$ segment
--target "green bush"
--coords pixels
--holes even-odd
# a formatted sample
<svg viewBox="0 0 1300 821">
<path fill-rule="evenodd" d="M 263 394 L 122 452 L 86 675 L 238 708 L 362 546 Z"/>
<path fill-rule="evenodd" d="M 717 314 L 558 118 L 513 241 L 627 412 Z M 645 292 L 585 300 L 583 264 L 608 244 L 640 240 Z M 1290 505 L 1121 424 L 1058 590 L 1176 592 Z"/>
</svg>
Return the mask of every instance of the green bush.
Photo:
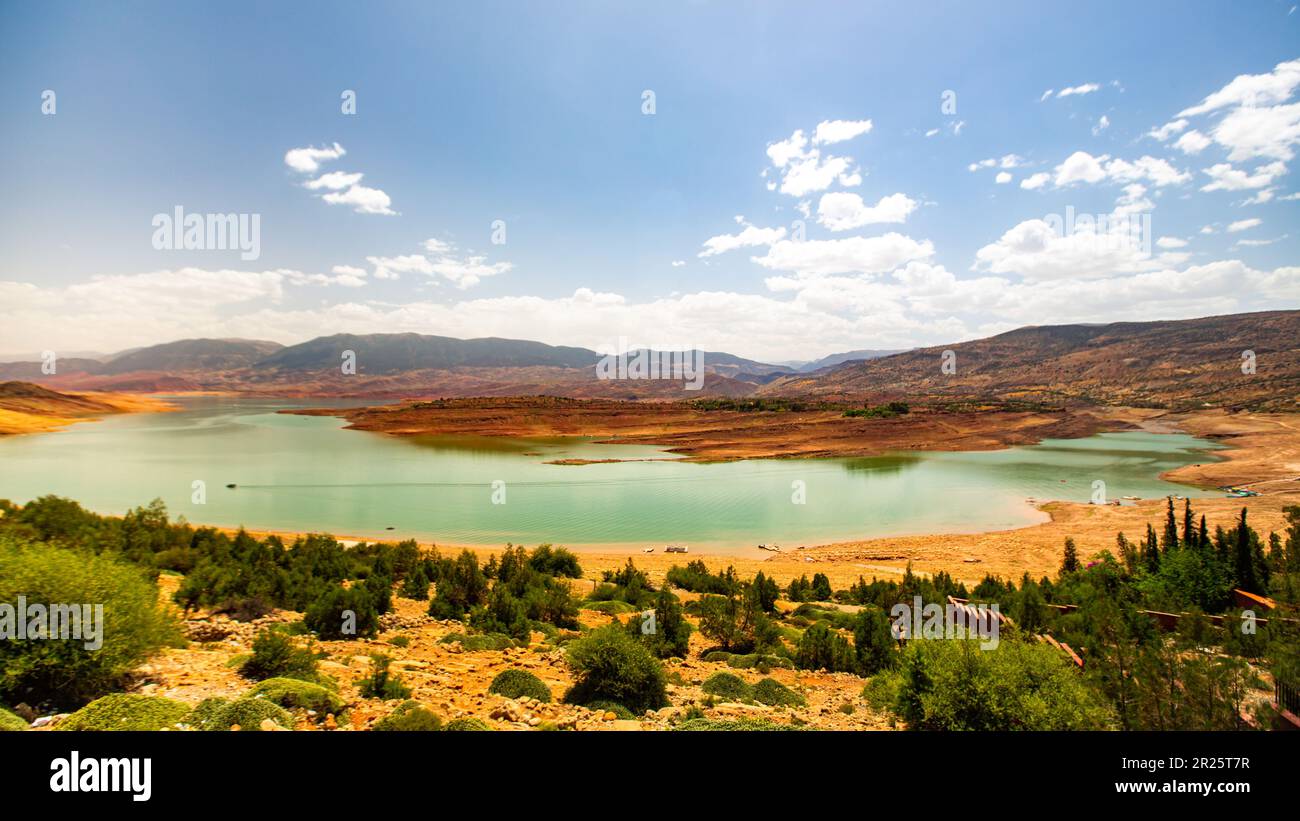
<svg viewBox="0 0 1300 821">
<path fill-rule="evenodd" d="M 177 724 L 185 721 L 191 712 L 190 708 L 182 702 L 160 697 L 134 694 L 117 693 L 101 697 L 72 714 L 55 725 L 57 730 L 80 731 L 155 731 L 173 727 Z"/>
<path fill-rule="evenodd" d="M 373 577 L 381 580 L 373 584 L 345 588 L 338 586 L 331 588 L 318 597 L 308 608 L 304 616 L 304 623 L 321 638 L 327 640 L 343 640 L 355 638 L 373 638 L 378 632 L 379 628 L 376 598 L 388 590 L 386 577 Z"/>
<path fill-rule="evenodd" d="M 406 577 L 400 590 L 400 595 L 404 598 L 423 601 L 428 600 L 430 583 L 422 567 L 417 567 L 414 572 Z"/>
<path fill-rule="evenodd" d="M 747 702 L 752 700 L 753 696 L 751 687 L 740 677 L 730 673 L 720 672 L 708 678 L 702 685 L 702 690 L 706 693 L 733 702 Z"/>
<path fill-rule="evenodd" d="M 488 731 L 492 729 L 484 722 L 478 718 L 470 717 L 464 717 L 450 721 L 445 725 L 444 730 L 449 731 Z"/>
<path fill-rule="evenodd" d="M 286 729 L 292 729 L 294 725 L 292 715 L 282 707 L 264 698 L 250 698 L 242 697 L 224 705 L 217 715 L 215 723 L 217 729 L 228 730 L 237 724 L 241 731 L 261 731 L 261 721 L 268 719 Z"/>
<path fill-rule="evenodd" d="M 94 640 L 83 625 L 83 639 L 0 640 L 0 701 L 15 703 L 22 701 L 72 707 L 125 685 L 128 673 L 164 646 L 178 646 L 184 642 L 175 615 L 159 604 L 157 588 L 140 568 L 110 557 L 27 542 L 0 534 L 0 601 L 15 605 L 21 594 L 30 605 L 58 603 L 102 605 L 101 644 L 97 649 L 87 649 L 86 644 Z"/>
<path fill-rule="evenodd" d="M 763 678 L 752 687 L 753 699 L 762 704 L 770 706 L 806 706 L 805 698 L 772 678 Z"/>
<path fill-rule="evenodd" d="M 295 679 L 277 677 L 263 680 L 244 695 L 248 698 L 264 698 L 282 707 L 313 710 L 319 713 L 338 713 L 344 705 L 342 699 L 334 693 L 319 685 Z"/>
<path fill-rule="evenodd" d="M 378 731 L 404 731 L 409 732 L 436 731 L 442 729 L 442 720 L 418 701 L 408 700 L 403 702 L 387 716 L 374 724 L 371 730 Z"/>
<path fill-rule="evenodd" d="M 400 679 L 389 672 L 391 659 L 383 654 L 373 654 L 371 658 L 371 668 L 369 674 L 356 682 L 363 697 L 368 698 L 379 698 L 384 700 L 405 699 L 409 698 L 411 691 Z"/>
<path fill-rule="evenodd" d="M 978 641 L 948 640 L 910 640 L 900 669 L 876 677 L 898 680 L 868 688 L 868 698 L 878 702 L 880 694 L 894 691 L 897 696 L 892 708 L 912 729 L 953 730 L 1090 730 L 1111 728 L 1114 718 L 1110 706 L 1100 694 L 1088 687 L 1072 664 L 1051 646 L 1004 640 L 995 649 L 981 650 Z"/>
<path fill-rule="evenodd" d="M 566 646 L 568 661 L 576 677 L 575 683 L 565 697 L 566 702 L 581 704 L 604 700 L 613 701 L 623 705 L 637 715 L 667 705 L 664 671 L 660 662 L 642 645 L 626 633 L 621 625 L 614 624 L 596 630 Z"/>
<path fill-rule="evenodd" d="M 799 729 L 789 725 L 759 719 L 729 720 L 717 720 L 701 718 L 694 718 L 682 722 L 673 728 L 677 731 L 714 731 L 737 732 L 772 731 L 793 731 Z"/>
<path fill-rule="evenodd" d="M 298 647 L 288 635 L 276 629 L 264 629 L 255 636 L 253 644 L 253 654 L 240 666 L 239 673 L 248 679 L 261 680 L 276 678 L 288 678 L 314 682 L 317 680 L 317 660 L 312 651 Z"/>
<path fill-rule="evenodd" d="M 853 649 L 847 640 L 824 622 L 819 621 L 808 628 L 801 639 L 796 652 L 795 663 L 800 669 L 813 670 L 824 669 L 833 672 L 854 672 L 857 668 L 857 661 Z"/>
<path fill-rule="evenodd" d="M 22 731 L 28 729 L 28 722 L 19 716 L 3 708 L 0 708 L 0 732 L 9 731 Z"/>
<path fill-rule="evenodd" d="M 186 720 L 186 723 L 200 730 L 209 731 L 228 730 L 230 725 L 221 725 L 221 718 L 222 712 L 230 703 L 229 699 L 218 697 L 211 697 L 204 700 L 197 705 Z"/>
<path fill-rule="evenodd" d="M 518 669 L 507 669 L 497 674 L 492 681 L 487 692 L 501 695 L 513 699 L 527 696 L 542 702 L 551 702 L 551 691 L 537 676 L 530 672 Z"/>
<path fill-rule="evenodd" d="M 619 600 L 593 601 L 588 600 L 582 604 L 582 608 L 588 610 L 598 612 L 607 615 L 620 615 L 630 613 L 637 612 L 638 608 L 634 605 Z"/>
</svg>

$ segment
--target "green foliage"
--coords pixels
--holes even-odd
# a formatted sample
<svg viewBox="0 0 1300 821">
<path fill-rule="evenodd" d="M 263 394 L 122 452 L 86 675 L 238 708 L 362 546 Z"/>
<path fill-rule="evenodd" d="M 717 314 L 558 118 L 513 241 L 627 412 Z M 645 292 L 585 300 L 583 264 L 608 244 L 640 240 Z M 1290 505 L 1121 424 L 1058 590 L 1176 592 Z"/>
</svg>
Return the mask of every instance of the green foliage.
<svg viewBox="0 0 1300 821">
<path fill-rule="evenodd" d="M 252 647 L 254 653 L 242 665 L 239 671 L 244 677 L 258 681 L 273 678 L 287 678 L 313 682 L 317 679 L 317 659 L 311 650 L 298 647 L 290 637 L 281 631 L 267 628 L 262 630 L 255 636 Z"/>
<path fill-rule="evenodd" d="M 372 654 L 371 659 L 371 666 L 368 675 L 355 682 L 364 698 L 377 698 L 385 700 L 408 699 L 411 693 L 409 688 L 396 676 L 391 674 L 389 670 L 391 658 L 383 654 Z"/>
<path fill-rule="evenodd" d="M 677 724 L 673 729 L 677 731 L 698 732 L 716 731 L 721 732 L 797 731 L 799 728 L 790 725 L 759 719 L 723 720 L 700 718 L 692 718 Z"/>
<path fill-rule="evenodd" d="M 529 566 L 540 574 L 566 578 L 581 578 L 582 571 L 575 554 L 564 548 L 554 548 L 548 544 L 543 544 L 536 548 L 529 557 Z"/>
<path fill-rule="evenodd" d="M 87 643 L 94 643 L 95 608 L 90 611 L 91 621 L 81 624 L 81 639 L 60 629 L 60 638 L 45 640 L 0 640 L 0 700 L 10 703 L 47 703 L 72 707 L 124 685 L 129 672 L 164 646 L 176 646 L 183 642 L 177 620 L 159 604 L 157 588 L 139 568 L 114 557 L 30 542 L 0 532 L 0 601 L 15 606 L 20 595 L 31 605 L 74 605 L 75 626 L 86 613 L 81 604 L 102 605 L 100 647 L 87 650 Z M 52 522 L 40 519 L 46 526 L 62 533 Z M 65 619 L 60 628 L 70 626 Z"/>
<path fill-rule="evenodd" d="M 345 589 L 340 585 L 325 590 L 310 606 L 303 617 L 305 625 L 324 640 L 341 640 L 353 638 L 374 638 L 379 632 L 378 611 L 376 607 L 376 595 L 382 592 L 376 585 L 354 586 Z M 387 586 L 381 581 L 379 585 Z"/>
<path fill-rule="evenodd" d="M 763 592 L 753 584 L 747 584 L 727 595 L 706 595 L 699 600 L 700 630 L 703 635 L 717 642 L 721 649 L 740 653 L 763 652 L 780 645 L 779 630 L 762 608 Z"/>
<path fill-rule="evenodd" d="M 680 657 L 685 659 L 689 646 L 689 638 L 692 628 L 685 618 L 677 597 L 665 587 L 655 597 L 652 622 L 642 616 L 634 617 L 626 622 L 629 634 L 643 643 L 658 658 Z"/>
<path fill-rule="evenodd" d="M 719 672 L 706 679 L 702 686 L 702 690 L 707 694 L 713 695 L 731 702 L 748 702 L 753 700 L 752 688 L 741 677 L 725 672 Z"/>
<path fill-rule="evenodd" d="M 450 567 L 445 568 L 438 579 L 436 594 L 430 604 L 429 615 L 437 618 L 463 620 L 471 609 L 483 603 L 488 593 L 488 581 L 479 565 L 477 558 L 472 551 L 464 550 Z"/>
<path fill-rule="evenodd" d="M 423 567 L 419 566 L 411 574 L 406 577 L 400 589 L 400 595 L 405 598 L 424 601 L 428 600 L 430 584 Z"/>
<path fill-rule="evenodd" d="M 451 721 L 446 724 L 444 728 L 445 731 L 490 731 L 491 729 L 486 723 L 479 719 L 472 717 L 462 717 Z"/>
<path fill-rule="evenodd" d="M 805 698 L 772 678 L 763 678 L 752 687 L 752 695 L 754 700 L 764 705 L 775 706 L 801 707 L 806 705 Z"/>
<path fill-rule="evenodd" d="M 824 622 L 817 622 L 808 628 L 804 633 L 795 652 L 795 664 L 799 669 L 818 670 L 822 669 L 834 672 L 854 672 L 858 666 L 857 658 L 848 641 Z"/>
<path fill-rule="evenodd" d="M 1114 715 L 1102 696 L 1085 685 L 1076 668 L 1060 653 L 1049 645 L 1003 640 L 992 650 L 982 650 L 975 640 L 909 640 L 900 669 L 881 677 L 896 677 L 897 699 L 891 708 L 913 729 L 946 730 L 1066 730 L 1107 729 L 1113 725 Z"/>
<path fill-rule="evenodd" d="M 569 664 L 575 675 L 575 684 L 564 697 L 567 703 L 586 704 L 594 701 L 607 700 L 621 704 L 636 714 L 666 706 L 665 679 L 662 665 L 644 646 L 627 634 L 620 625 L 608 625 L 570 643 L 566 648 Z"/>
<path fill-rule="evenodd" d="M 848 417 L 881 418 L 892 418 L 910 413 L 910 407 L 907 403 L 894 401 L 881 405 L 873 406 L 867 405 L 860 409 L 848 409 L 843 412 L 843 416 Z"/>
<path fill-rule="evenodd" d="M 487 692 L 515 699 L 527 696 L 542 702 L 551 702 L 551 694 L 549 688 L 533 673 L 520 669 L 507 669 L 497 674 L 492 681 Z"/>
<path fill-rule="evenodd" d="M 185 721 L 192 710 L 184 703 L 166 698 L 133 694 L 117 693 L 101 697 L 83 707 L 55 725 L 56 730 L 79 731 L 154 731 L 172 728 Z"/>
<path fill-rule="evenodd" d="M 452 633 L 440 639 L 440 643 L 459 643 L 464 651 L 470 652 L 491 651 L 498 651 L 516 646 L 515 640 L 505 634 L 475 634 L 469 635 L 462 633 Z"/>
<path fill-rule="evenodd" d="M 249 690 L 244 696 L 250 698 L 264 698 L 285 708 L 299 708 L 313 710 L 319 713 L 338 713 L 344 705 L 342 699 L 336 694 L 320 685 L 295 679 L 277 677 L 264 680 Z"/>
<path fill-rule="evenodd" d="M 230 725 L 223 725 L 221 722 L 224 710 L 230 704 L 230 700 L 222 697 L 209 697 L 198 704 L 187 718 L 186 723 L 200 730 L 209 731 L 221 731 L 228 730 Z"/>
<path fill-rule="evenodd" d="M 23 731 L 29 728 L 28 722 L 19 716 L 3 708 L 0 708 L 0 732 L 13 731 Z"/>
<path fill-rule="evenodd" d="M 709 571 L 706 564 L 700 559 L 691 560 L 685 567 L 675 565 L 666 573 L 666 580 L 669 585 L 692 592 L 727 595 L 736 591 L 740 584 L 733 567 L 728 567 L 726 571 L 714 574 Z"/>
<path fill-rule="evenodd" d="M 635 720 L 636 716 L 623 705 L 610 701 L 599 700 L 591 702 L 583 705 L 593 711 L 601 713 L 612 712 L 618 720 Z"/>
<path fill-rule="evenodd" d="M 442 719 L 418 701 L 408 700 L 403 702 L 387 716 L 374 724 L 371 730 L 378 731 L 396 731 L 415 732 L 436 731 L 442 729 Z"/>
<path fill-rule="evenodd" d="M 261 731 L 261 721 L 268 719 L 285 729 L 292 729 L 294 725 L 292 715 L 282 707 L 266 699 L 241 697 L 226 704 L 218 711 L 214 723 L 214 729 L 228 730 L 237 725 L 241 731 Z"/>
<path fill-rule="evenodd" d="M 891 632 L 892 624 L 884 612 L 873 608 L 865 608 L 856 615 L 853 623 L 854 645 L 857 672 L 861 675 L 868 676 L 893 667 L 897 660 L 896 641 Z"/>
</svg>

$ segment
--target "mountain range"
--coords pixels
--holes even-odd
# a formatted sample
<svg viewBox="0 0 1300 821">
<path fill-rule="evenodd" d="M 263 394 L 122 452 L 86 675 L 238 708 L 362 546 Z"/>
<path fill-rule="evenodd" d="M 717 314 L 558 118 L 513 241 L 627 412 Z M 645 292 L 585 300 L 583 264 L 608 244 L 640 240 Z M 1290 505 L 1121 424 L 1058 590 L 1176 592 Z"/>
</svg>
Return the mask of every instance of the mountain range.
<svg viewBox="0 0 1300 821">
<path fill-rule="evenodd" d="M 61 389 L 154 392 L 201 390 L 246 391 L 294 396 L 349 396 L 387 398 L 537 395 L 624 399 L 690 399 L 705 396 L 790 396 L 849 402 L 895 399 L 957 401 L 992 399 L 1193 407 L 1244 406 L 1295 409 L 1300 382 L 1300 311 L 1274 311 L 1186 320 L 1025 327 L 985 339 L 907 351 L 861 349 L 794 366 L 768 364 L 722 352 L 702 352 L 706 373 L 702 390 L 689 392 L 676 380 L 596 380 L 594 367 L 603 355 L 590 349 L 500 338 L 465 339 L 410 333 L 322 336 L 290 347 L 260 339 L 188 339 L 125 351 L 100 358 L 77 357 L 57 360 L 56 374 L 44 374 L 41 362 L 0 362 L 0 380 L 23 380 Z M 342 366 L 349 351 L 355 357 L 355 373 L 345 375 Z"/>
</svg>

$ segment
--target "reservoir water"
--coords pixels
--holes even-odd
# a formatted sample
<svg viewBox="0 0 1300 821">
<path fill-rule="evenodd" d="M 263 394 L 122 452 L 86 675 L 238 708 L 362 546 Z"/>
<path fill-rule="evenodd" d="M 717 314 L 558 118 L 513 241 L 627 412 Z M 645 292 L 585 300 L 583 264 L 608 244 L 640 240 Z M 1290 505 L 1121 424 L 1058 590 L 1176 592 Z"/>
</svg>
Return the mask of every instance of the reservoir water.
<svg viewBox="0 0 1300 821">
<path fill-rule="evenodd" d="M 342 536 L 481 545 L 556 543 L 574 547 L 660 548 L 667 544 L 749 553 L 760 542 L 789 547 L 890 535 L 1011 529 L 1047 519 L 1027 499 L 1089 501 L 1096 481 L 1104 482 L 1107 498 L 1215 495 L 1219 493 L 1161 481 L 1160 473 L 1186 464 L 1212 461 L 1215 444 L 1182 434 L 1122 432 L 995 451 L 906 453 L 876 457 L 689 463 L 655 448 L 569 439 L 527 440 L 479 437 L 398 437 L 343 429 L 342 419 L 276 413 L 283 408 L 344 405 L 340 400 L 321 401 L 182 396 L 178 413 L 120 415 L 50 433 L 0 439 L 0 497 L 22 502 L 49 493 L 70 497 L 97 512 L 118 514 L 156 498 L 190 522 L 268 530 L 329 532 Z M 546 464 L 567 458 L 642 460 L 579 465 Z M 204 482 L 205 502 L 195 503 L 195 482 Z"/>
</svg>

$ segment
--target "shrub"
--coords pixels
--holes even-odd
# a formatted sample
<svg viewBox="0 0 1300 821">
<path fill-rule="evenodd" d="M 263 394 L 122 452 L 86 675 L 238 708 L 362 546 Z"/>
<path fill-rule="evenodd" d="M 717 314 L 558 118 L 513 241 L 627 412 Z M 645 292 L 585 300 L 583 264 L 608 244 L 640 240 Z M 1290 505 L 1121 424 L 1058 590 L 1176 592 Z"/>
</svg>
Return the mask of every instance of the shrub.
<svg viewBox="0 0 1300 821">
<path fill-rule="evenodd" d="M 337 713 L 343 708 L 343 701 L 334 693 L 319 685 L 295 679 L 277 677 L 264 680 L 251 689 L 244 696 L 248 698 L 264 698 L 282 707 L 313 710 L 319 713 Z"/>
<path fill-rule="evenodd" d="M 16 603 L 21 594 L 30 604 L 73 603 L 102 604 L 101 645 L 95 650 L 86 649 L 87 639 L 64 638 L 38 641 L 0 641 L 0 702 L 53 703 L 60 706 L 76 706 L 125 685 L 127 674 L 162 647 L 179 645 L 183 641 L 176 617 L 159 604 L 157 589 L 139 568 L 110 557 L 20 541 L 0 535 L 0 602 Z"/>
<path fill-rule="evenodd" d="M 375 604 L 375 591 L 367 587 L 354 586 L 346 589 L 340 586 L 333 587 L 322 594 L 308 607 L 304 617 L 304 623 L 322 639 L 331 640 L 349 639 L 358 637 L 373 638 L 379 631 L 378 614 Z M 386 587 L 385 582 L 375 584 Z"/>
<path fill-rule="evenodd" d="M 241 731 L 260 731 L 262 720 L 269 719 L 285 729 L 292 729 L 294 723 L 291 714 L 283 708 L 267 699 L 242 697 L 224 705 L 217 715 L 215 728 L 226 730 L 238 725 Z"/>
<path fill-rule="evenodd" d="M 901 669 L 878 677 L 898 680 L 872 689 L 876 698 L 892 689 L 897 694 L 892 709 L 914 729 L 955 730 L 1058 730 L 1107 729 L 1114 722 L 1110 708 L 1101 695 L 1086 686 L 1071 663 L 1050 646 L 1003 640 L 994 650 L 980 650 L 978 641 L 914 640 L 908 643 Z"/>
<path fill-rule="evenodd" d="M 795 662 L 800 669 L 816 670 L 823 669 L 833 672 L 853 672 L 858 665 L 853 649 L 845 638 L 833 630 L 825 622 L 817 622 L 806 630 L 797 648 Z"/>
<path fill-rule="evenodd" d="M 688 652 L 691 627 L 684 617 L 682 609 L 676 596 L 665 587 L 655 597 L 653 611 L 653 630 L 647 632 L 647 624 L 643 616 L 628 620 L 627 627 L 630 634 L 647 646 L 656 657 L 661 658 L 677 657 L 684 658 Z"/>
<path fill-rule="evenodd" d="M 685 720 L 673 729 L 679 731 L 717 731 L 740 732 L 767 731 L 794 731 L 798 728 L 788 725 L 761 719 L 727 720 L 715 720 L 700 718 Z"/>
<path fill-rule="evenodd" d="M 565 548 L 554 548 L 548 544 L 543 544 L 534 550 L 529 559 L 529 567 L 543 574 L 558 577 L 579 578 L 583 575 L 576 556 Z"/>
<path fill-rule="evenodd" d="M 417 600 L 428 600 L 430 583 L 422 567 L 417 566 L 415 570 L 409 575 L 405 579 L 400 590 L 400 595 L 405 598 Z"/>
<path fill-rule="evenodd" d="M 463 620 L 466 613 L 483 602 L 488 591 L 488 582 L 473 551 L 464 550 L 455 561 L 444 567 L 438 578 L 436 594 L 430 604 L 428 614 L 436 618 Z"/>
<path fill-rule="evenodd" d="M 741 678 L 731 673 L 719 672 L 710 677 L 703 683 L 702 688 L 705 693 L 717 696 L 731 702 L 746 702 L 751 701 L 753 697 L 752 688 Z"/>
<path fill-rule="evenodd" d="M 706 662 L 723 663 L 728 663 L 733 654 L 724 650 L 713 650 L 706 653 L 702 656 L 702 660 Z"/>
<path fill-rule="evenodd" d="M 369 674 L 356 682 L 363 697 L 368 698 L 379 698 L 384 700 L 403 699 L 409 698 L 410 690 L 399 678 L 390 674 L 389 669 L 391 659 L 383 654 L 373 654 L 371 658 L 371 668 Z"/>
<path fill-rule="evenodd" d="M 221 718 L 222 712 L 230 703 L 229 699 L 218 697 L 206 698 L 196 706 L 185 722 L 200 730 L 209 731 L 228 730 L 230 725 L 221 725 Z"/>
<path fill-rule="evenodd" d="M 470 717 L 463 717 L 448 722 L 444 728 L 447 731 L 489 731 L 491 728 L 484 722 L 478 718 Z"/>
<path fill-rule="evenodd" d="M 314 682 L 317 678 L 317 660 L 311 651 L 297 646 L 290 637 L 278 630 L 264 629 L 257 634 L 253 643 L 253 655 L 241 665 L 239 672 L 245 677 L 255 680 L 277 678 L 288 678 Z"/>
<path fill-rule="evenodd" d="M 897 644 L 891 632 L 891 623 L 883 611 L 872 608 L 866 608 L 858 613 L 853 625 L 854 649 L 858 671 L 862 675 L 869 676 L 881 670 L 891 668 L 896 662 L 897 657 L 896 648 Z"/>
<path fill-rule="evenodd" d="M 621 704 L 636 714 L 666 706 L 665 681 L 662 665 L 646 648 L 627 634 L 620 625 L 607 625 L 566 646 L 569 664 L 577 680 L 564 699 L 570 703 L 585 704 L 606 699 Z"/>
<path fill-rule="evenodd" d="M 805 698 L 772 678 L 764 678 L 755 684 L 752 689 L 754 701 L 770 706 L 806 706 Z"/>
<path fill-rule="evenodd" d="M 19 716 L 3 708 L 0 708 L 0 732 L 9 731 L 22 731 L 28 729 L 28 722 Z"/>
<path fill-rule="evenodd" d="M 489 686 L 488 692 L 514 699 L 527 696 L 542 702 L 551 702 L 551 694 L 549 689 L 537 676 L 530 672 L 518 669 L 507 669 L 497 674 Z"/>
<path fill-rule="evenodd" d="M 598 601 L 589 601 L 582 604 L 583 609 L 599 612 L 606 615 L 619 615 L 636 612 L 638 608 L 635 606 L 626 602 L 616 600 Z"/>
<path fill-rule="evenodd" d="M 173 727 L 187 718 L 191 711 L 184 703 L 166 698 L 133 694 L 117 693 L 101 697 L 75 712 L 57 724 L 55 729 L 73 731 L 155 731 Z"/>
<path fill-rule="evenodd" d="M 418 701 L 408 700 L 403 702 L 387 716 L 374 724 L 371 730 L 378 731 L 404 731 L 409 732 L 436 731 L 442 729 L 442 720 Z"/>
</svg>

